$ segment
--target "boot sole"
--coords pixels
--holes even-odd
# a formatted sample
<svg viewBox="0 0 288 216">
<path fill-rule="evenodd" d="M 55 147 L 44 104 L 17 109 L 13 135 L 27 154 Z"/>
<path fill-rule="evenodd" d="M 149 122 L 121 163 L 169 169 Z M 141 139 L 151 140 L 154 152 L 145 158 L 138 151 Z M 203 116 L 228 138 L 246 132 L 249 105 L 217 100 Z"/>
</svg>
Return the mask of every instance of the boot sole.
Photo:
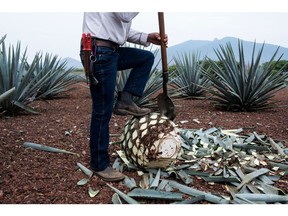
<svg viewBox="0 0 288 216">
<path fill-rule="evenodd" d="M 114 110 L 113 114 L 114 112 L 114 114 L 124 116 L 128 114 L 125 112 L 121 112 L 118 110 Z"/>
<path fill-rule="evenodd" d="M 126 176 L 115 178 L 106 178 L 101 175 L 100 175 L 95 172 L 94 173 L 95 175 L 101 179 L 107 182 L 115 182 L 122 181 L 125 177 Z"/>
<path fill-rule="evenodd" d="M 98 173 L 100 172 L 94 171 L 91 167 L 91 171 L 92 170 L 94 175 L 95 175 L 101 179 L 108 182 L 115 182 L 123 180 L 125 177 L 125 176 L 123 173 L 122 176 L 116 177 L 115 178 L 109 177 L 105 177 L 102 175 Z"/>
</svg>

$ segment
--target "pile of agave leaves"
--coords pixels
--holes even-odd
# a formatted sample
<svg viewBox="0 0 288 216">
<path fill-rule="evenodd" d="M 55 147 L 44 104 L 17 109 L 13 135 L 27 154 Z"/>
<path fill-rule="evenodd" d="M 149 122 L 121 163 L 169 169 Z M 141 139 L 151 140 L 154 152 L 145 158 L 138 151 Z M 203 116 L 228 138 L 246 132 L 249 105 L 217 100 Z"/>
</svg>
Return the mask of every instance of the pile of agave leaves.
<svg viewBox="0 0 288 216">
<path fill-rule="evenodd" d="M 275 141 L 271 138 L 264 135 L 260 135 L 255 132 L 245 135 L 241 135 L 242 129 L 230 130 L 223 130 L 215 127 L 207 130 L 180 129 L 180 134 L 182 138 L 182 148 L 177 158 L 170 166 L 165 169 L 155 168 L 140 169 L 131 164 L 127 159 L 123 151 L 117 151 L 118 155 L 113 165 L 114 168 L 122 172 L 126 169 L 137 172 L 140 178 L 138 185 L 134 178 L 126 176 L 123 182 L 129 191 L 127 194 L 107 183 L 107 185 L 115 192 L 112 197 L 112 202 L 115 204 L 127 203 L 132 204 L 145 203 L 149 203 L 149 200 L 158 200 L 174 204 L 189 204 L 202 202 L 220 204 L 269 204 L 275 203 L 280 204 L 288 203 L 288 195 L 282 190 L 273 186 L 281 177 L 288 174 L 288 150 L 281 142 Z M 193 176 L 204 179 L 209 184 L 222 183 L 230 196 L 225 195 L 214 194 L 196 189 L 193 185 Z M 26 142 L 22 146 L 46 151 L 79 155 L 75 153 L 38 144 Z M 77 185 L 82 186 L 88 183 L 93 174 L 93 172 L 80 163 L 77 164 L 80 170 L 88 176 L 77 182 Z M 88 191 L 89 197 L 94 197 L 101 191 L 93 190 L 89 185 Z"/>
<path fill-rule="evenodd" d="M 130 190 L 127 194 L 108 184 L 107 185 L 116 192 L 112 198 L 112 203 L 122 203 L 122 199 L 127 203 L 145 203 L 145 199 L 162 200 L 168 200 L 172 203 L 195 203 L 204 200 L 209 203 L 224 204 L 250 204 L 257 203 L 261 204 L 270 203 L 288 203 L 288 196 L 280 189 L 273 186 L 274 183 L 280 179 L 280 177 L 288 174 L 288 151 L 281 142 L 278 142 L 264 135 L 260 135 L 255 132 L 245 135 L 240 135 L 243 129 L 229 130 L 222 130 L 214 127 L 207 130 L 202 130 L 180 129 L 180 134 L 183 140 L 181 151 L 178 156 L 177 160 L 166 169 L 151 169 L 141 170 L 132 165 L 125 157 L 123 151 L 118 151 L 119 158 L 114 162 L 113 167 L 121 171 L 126 168 L 131 169 L 135 169 L 141 177 L 138 187 L 135 180 L 126 176 L 124 183 Z M 227 196 L 216 195 L 202 191 L 193 188 L 193 175 L 202 178 L 210 184 L 219 183 L 225 184 L 225 188 L 231 195 Z M 178 181 L 171 180 L 174 176 Z"/>
</svg>

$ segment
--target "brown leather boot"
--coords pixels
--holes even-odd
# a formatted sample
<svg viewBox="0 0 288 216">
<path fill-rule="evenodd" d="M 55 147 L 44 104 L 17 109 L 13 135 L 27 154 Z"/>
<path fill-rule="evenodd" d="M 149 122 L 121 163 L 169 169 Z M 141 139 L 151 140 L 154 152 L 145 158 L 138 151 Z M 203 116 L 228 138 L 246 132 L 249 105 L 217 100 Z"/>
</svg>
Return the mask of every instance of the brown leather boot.
<svg viewBox="0 0 288 216">
<path fill-rule="evenodd" d="M 111 167 L 107 167 L 105 170 L 96 172 L 97 171 L 93 171 L 97 176 L 105 181 L 120 181 L 124 179 L 125 177 L 125 175 L 120 172 L 119 172 L 115 170 Z"/>
<path fill-rule="evenodd" d="M 128 114 L 139 117 L 146 115 L 152 112 L 151 111 L 151 110 L 147 108 L 141 108 L 136 105 L 133 101 L 132 97 L 133 97 L 131 93 L 125 92 L 118 92 L 118 100 L 115 106 L 114 110 L 114 114 L 119 115 L 124 115 Z"/>
</svg>

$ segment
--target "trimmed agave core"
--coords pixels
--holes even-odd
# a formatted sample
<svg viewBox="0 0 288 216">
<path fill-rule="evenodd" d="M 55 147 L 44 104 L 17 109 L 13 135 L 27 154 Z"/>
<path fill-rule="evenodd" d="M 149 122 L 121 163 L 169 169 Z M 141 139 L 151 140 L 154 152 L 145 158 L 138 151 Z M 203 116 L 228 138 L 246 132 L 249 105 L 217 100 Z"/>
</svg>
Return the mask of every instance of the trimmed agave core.
<svg viewBox="0 0 288 216">
<path fill-rule="evenodd" d="M 138 167 L 142 168 L 146 167 L 163 168 L 169 166 L 176 159 L 181 148 L 181 138 L 179 134 L 179 131 L 174 123 L 165 116 L 161 115 L 158 113 L 150 113 L 152 114 L 141 117 L 133 117 L 129 120 L 127 122 L 121 135 L 121 139 L 122 149 L 124 152 L 128 161 Z"/>
</svg>

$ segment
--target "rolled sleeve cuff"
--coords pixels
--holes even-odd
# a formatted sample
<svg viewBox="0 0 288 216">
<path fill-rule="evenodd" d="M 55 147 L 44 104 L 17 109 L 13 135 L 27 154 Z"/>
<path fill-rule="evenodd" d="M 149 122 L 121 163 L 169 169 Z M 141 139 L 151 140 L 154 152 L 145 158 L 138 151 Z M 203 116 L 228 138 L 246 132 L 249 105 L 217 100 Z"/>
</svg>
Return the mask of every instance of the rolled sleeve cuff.
<svg viewBox="0 0 288 216">
<path fill-rule="evenodd" d="M 147 46 L 151 46 L 149 45 L 152 43 L 148 42 L 148 34 L 146 33 L 142 33 L 141 32 L 140 37 L 139 41 L 140 39 L 140 44 L 147 47 Z"/>
</svg>

